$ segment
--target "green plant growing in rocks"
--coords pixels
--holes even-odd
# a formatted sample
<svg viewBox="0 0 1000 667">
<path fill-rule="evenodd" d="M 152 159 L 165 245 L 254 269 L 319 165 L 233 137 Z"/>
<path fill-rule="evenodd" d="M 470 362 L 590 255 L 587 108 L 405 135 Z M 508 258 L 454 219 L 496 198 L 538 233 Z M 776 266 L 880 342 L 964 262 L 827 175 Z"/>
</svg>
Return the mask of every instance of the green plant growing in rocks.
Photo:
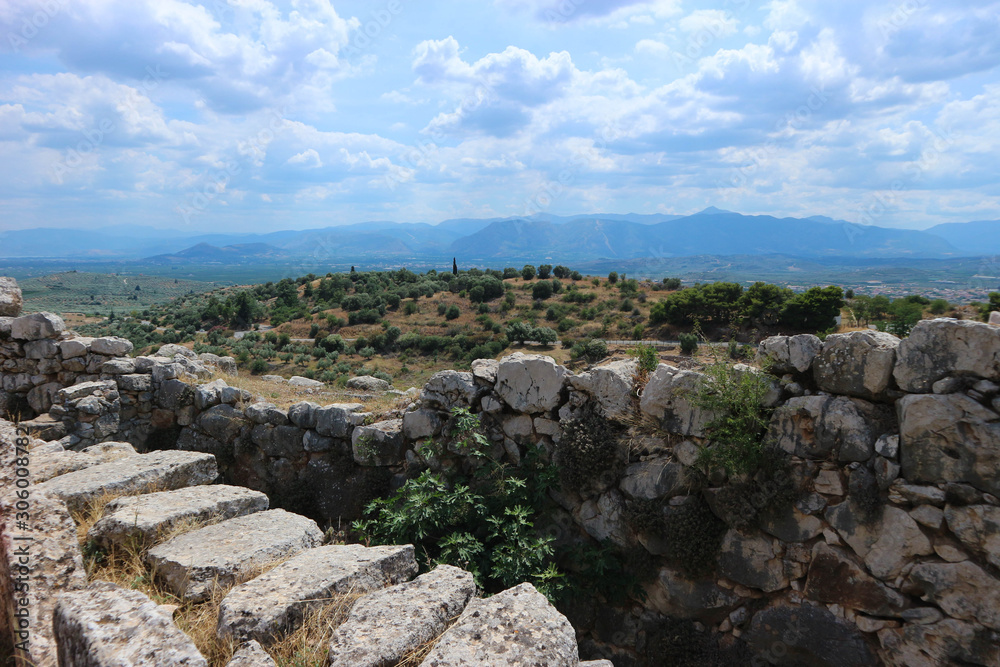
<svg viewBox="0 0 1000 667">
<path fill-rule="evenodd" d="M 538 448 L 531 448 L 518 466 L 500 463 L 486 455 L 489 443 L 480 431 L 478 417 L 465 410 L 453 411 L 452 448 L 475 456 L 480 463 L 470 475 L 456 469 L 446 473 L 427 471 L 408 481 L 391 496 L 372 501 L 366 509 L 367 519 L 355 522 L 354 528 L 366 541 L 376 544 L 414 543 L 422 569 L 427 570 L 442 562 L 462 567 L 473 573 L 479 586 L 491 594 L 527 580 L 552 600 L 565 588 L 564 577 L 554 562 L 553 536 L 540 534 L 534 524 L 549 501 L 547 491 L 555 485 L 556 477 Z"/>
<path fill-rule="evenodd" d="M 683 572 L 694 579 L 711 575 L 715 570 L 722 539 L 727 527 L 712 511 L 705 500 L 700 496 L 692 496 L 687 503 L 676 507 L 671 507 L 662 519 L 662 533 L 667 545 L 666 558 Z"/>
<path fill-rule="evenodd" d="M 622 471 L 625 462 L 618 440 L 618 434 L 611 422 L 591 411 L 584 414 L 579 418 L 570 420 L 564 424 L 562 437 L 557 453 L 556 462 L 563 486 L 574 491 L 584 492 L 618 477 Z"/>
</svg>

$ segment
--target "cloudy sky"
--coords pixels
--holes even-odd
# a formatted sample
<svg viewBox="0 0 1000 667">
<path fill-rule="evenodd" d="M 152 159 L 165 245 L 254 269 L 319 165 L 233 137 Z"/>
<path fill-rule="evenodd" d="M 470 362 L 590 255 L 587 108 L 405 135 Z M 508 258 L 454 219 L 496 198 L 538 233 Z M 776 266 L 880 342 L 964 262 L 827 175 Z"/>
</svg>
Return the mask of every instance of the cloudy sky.
<svg viewBox="0 0 1000 667">
<path fill-rule="evenodd" d="M 0 229 L 138 224 L 192 231 L 298 229 L 374 219 L 435 222 L 448 218 L 603 212 L 690 213 L 711 205 L 747 213 L 805 216 L 819 214 L 867 224 L 920 228 L 941 222 L 1000 218 L 1000 2 L 925 0 L 873 1 L 501 0 L 0 0 Z"/>
</svg>

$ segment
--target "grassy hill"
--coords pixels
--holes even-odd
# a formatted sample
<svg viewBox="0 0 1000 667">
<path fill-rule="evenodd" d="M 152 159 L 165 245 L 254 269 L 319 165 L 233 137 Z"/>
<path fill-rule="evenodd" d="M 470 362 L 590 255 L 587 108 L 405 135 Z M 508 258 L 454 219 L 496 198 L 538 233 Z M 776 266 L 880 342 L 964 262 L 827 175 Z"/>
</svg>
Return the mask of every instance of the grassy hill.
<svg viewBox="0 0 1000 667">
<path fill-rule="evenodd" d="M 209 291 L 219 287 L 218 283 L 140 275 L 129 275 L 68 271 L 20 281 L 26 311 L 48 311 L 58 313 L 99 313 L 106 316 L 112 310 L 119 313 L 145 309 L 157 304 L 162 304 L 184 295 Z"/>
</svg>

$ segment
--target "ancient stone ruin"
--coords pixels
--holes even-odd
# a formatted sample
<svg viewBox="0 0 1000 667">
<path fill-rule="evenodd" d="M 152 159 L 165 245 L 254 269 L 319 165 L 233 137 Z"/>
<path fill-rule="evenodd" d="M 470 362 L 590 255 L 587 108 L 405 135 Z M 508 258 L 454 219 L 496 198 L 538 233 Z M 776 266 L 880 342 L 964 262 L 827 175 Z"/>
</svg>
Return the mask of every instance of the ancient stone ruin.
<svg viewBox="0 0 1000 667">
<path fill-rule="evenodd" d="M 203 600 L 215 585 L 239 581 L 221 604 L 217 632 L 242 644 L 231 665 L 272 665 L 261 648 L 298 625 L 313 602 L 347 590 L 363 593 L 329 647 L 330 665 L 387 665 L 440 634 L 424 665 L 648 665 L 657 629 L 679 618 L 755 665 L 999 665 L 1000 654 L 1000 326 L 947 319 L 922 321 L 905 340 L 875 332 L 769 338 L 758 349 L 774 408 L 767 437 L 790 456 L 789 479 L 796 500 L 779 511 L 760 511 L 768 498 L 733 498 L 733 480 L 692 481 L 711 415 L 691 401 L 705 375 L 661 362 L 637 396 L 635 360 L 619 360 L 575 374 L 547 357 L 521 354 L 474 363 L 471 372 L 444 371 L 434 376 L 410 405 L 378 422 L 358 404 L 298 403 L 284 411 L 222 381 L 205 382 L 211 366 L 235 373 L 229 359 L 196 358 L 187 349 L 162 347 L 156 357 L 134 357 L 124 339 L 76 337 L 52 314 L 0 318 L 0 431 L 3 535 L 0 541 L 0 647 L 38 665 L 203 665 L 205 660 L 164 610 L 144 595 L 103 581 L 87 585 L 73 513 L 101 493 L 117 495 L 87 536 L 102 546 L 176 533 L 148 550 L 148 565 L 181 599 Z M 645 599 L 559 612 L 528 583 L 480 600 L 469 573 L 445 565 L 419 576 L 412 545 L 374 547 L 328 544 L 314 519 L 358 518 L 365 502 L 417 470 L 462 465 L 463 453 L 419 447 L 448 430 L 456 406 L 479 414 L 496 458 L 517 462 L 530 445 L 540 445 L 557 460 L 575 444 L 573 425 L 592 413 L 615 427 L 637 454 L 622 470 L 591 470 L 585 484 L 558 493 L 551 522 L 560 540 L 592 539 L 640 549 L 656 570 L 645 586 Z M 663 520 L 697 506 L 726 522 L 710 576 L 696 577 L 673 562 Z M 30 593 L 18 589 L 24 538 L 30 537 Z M 19 525 L 17 491 L 30 488 L 30 522 Z M 278 559 L 281 564 L 249 580 L 255 566 Z M 24 617 L 31 632 L 30 644 L 18 643 Z M 27 486 L 20 482 L 18 460 L 31 472 Z M 580 663 L 580 654 L 611 660 Z M 185 533 L 176 527 L 208 519 Z"/>
</svg>

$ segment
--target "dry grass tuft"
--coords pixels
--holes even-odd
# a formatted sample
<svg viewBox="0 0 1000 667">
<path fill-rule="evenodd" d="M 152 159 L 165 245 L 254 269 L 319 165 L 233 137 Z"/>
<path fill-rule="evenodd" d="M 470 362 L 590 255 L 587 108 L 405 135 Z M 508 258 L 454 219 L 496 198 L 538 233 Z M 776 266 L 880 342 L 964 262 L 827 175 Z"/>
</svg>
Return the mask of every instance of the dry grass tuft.
<svg viewBox="0 0 1000 667">
<path fill-rule="evenodd" d="M 297 629 L 266 648 L 268 652 L 280 667 L 322 667 L 326 665 L 331 641 L 336 628 L 346 621 L 355 603 L 363 594 L 350 592 L 330 598 L 321 606 L 306 614 L 303 624 Z"/>
</svg>

